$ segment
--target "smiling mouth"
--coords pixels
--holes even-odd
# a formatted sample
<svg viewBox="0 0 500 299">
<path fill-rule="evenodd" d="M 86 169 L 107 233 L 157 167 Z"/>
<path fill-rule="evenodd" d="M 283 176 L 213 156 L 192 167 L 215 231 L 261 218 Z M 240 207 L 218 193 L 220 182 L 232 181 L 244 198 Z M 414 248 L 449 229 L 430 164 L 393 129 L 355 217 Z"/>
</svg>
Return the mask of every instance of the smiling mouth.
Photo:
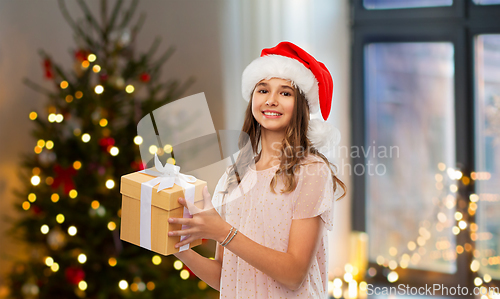
<svg viewBox="0 0 500 299">
<path fill-rule="evenodd" d="M 280 116 L 283 114 L 271 112 L 261 112 L 266 116 Z"/>
</svg>

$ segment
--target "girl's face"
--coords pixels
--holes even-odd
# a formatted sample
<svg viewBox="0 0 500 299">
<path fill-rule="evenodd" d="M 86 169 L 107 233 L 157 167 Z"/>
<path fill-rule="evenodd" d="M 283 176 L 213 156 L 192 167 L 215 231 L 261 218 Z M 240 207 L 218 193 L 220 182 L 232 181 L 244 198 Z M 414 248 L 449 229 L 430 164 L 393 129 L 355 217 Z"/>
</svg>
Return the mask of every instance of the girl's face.
<svg viewBox="0 0 500 299">
<path fill-rule="evenodd" d="M 268 80 L 264 79 L 257 83 L 252 96 L 252 112 L 254 117 L 261 126 L 261 128 L 273 131 L 285 131 L 291 120 L 295 103 L 295 90 L 290 81 L 277 78 L 272 78 Z"/>
</svg>

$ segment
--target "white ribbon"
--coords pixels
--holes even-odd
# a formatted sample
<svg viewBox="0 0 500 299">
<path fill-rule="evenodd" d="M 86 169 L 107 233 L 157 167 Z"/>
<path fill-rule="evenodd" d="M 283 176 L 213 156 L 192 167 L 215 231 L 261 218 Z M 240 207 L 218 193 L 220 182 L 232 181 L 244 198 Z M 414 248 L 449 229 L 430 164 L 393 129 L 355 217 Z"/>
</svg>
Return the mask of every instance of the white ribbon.
<svg viewBox="0 0 500 299">
<path fill-rule="evenodd" d="M 185 200 L 194 203 L 195 187 L 194 183 L 197 179 L 193 176 L 180 173 L 180 167 L 169 163 L 162 165 L 156 153 L 155 154 L 155 167 L 157 171 L 149 169 L 143 170 L 139 172 L 157 177 L 141 184 L 140 211 L 140 246 L 149 250 L 151 250 L 151 214 L 152 192 L 153 187 L 159 184 L 157 192 L 168 188 L 172 188 L 174 184 L 178 185 L 184 189 Z M 183 214 L 183 218 L 192 218 L 192 216 L 187 208 L 184 206 Z M 189 243 L 182 246 L 179 250 L 180 252 L 189 249 Z M 189 236 L 182 236 L 181 241 L 188 237 Z M 182 229 L 188 228 L 186 225 L 182 225 Z"/>
</svg>

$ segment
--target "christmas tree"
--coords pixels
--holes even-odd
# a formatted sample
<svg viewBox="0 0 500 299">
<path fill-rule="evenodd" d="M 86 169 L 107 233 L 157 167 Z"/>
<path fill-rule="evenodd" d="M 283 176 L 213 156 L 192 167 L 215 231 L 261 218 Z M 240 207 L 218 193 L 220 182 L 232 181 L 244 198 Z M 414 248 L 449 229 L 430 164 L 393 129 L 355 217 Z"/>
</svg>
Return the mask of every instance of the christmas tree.
<svg viewBox="0 0 500 299">
<path fill-rule="evenodd" d="M 28 79 L 24 82 L 49 98 L 45 110 L 30 112 L 29 117 L 35 125 L 33 132 L 35 139 L 34 153 L 24 155 L 19 175 L 25 187 L 16 191 L 16 206 L 22 214 L 13 220 L 12 235 L 27 243 L 29 250 L 25 260 L 16 262 L 9 276 L 10 297 L 15 298 L 208 298 L 217 297 L 217 292 L 209 287 L 173 256 L 161 256 L 131 244 L 121 241 L 119 236 L 121 197 L 119 190 L 119 180 L 122 175 L 143 169 L 138 146 L 142 140 L 137 134 L 136 124 L 144 115 L 180 97 L 192 83 L 192 78 L 181 84 L 175 80 L 160 82 L 160 69 L 173 53 L 172 47 L 155 59 L 161 41 L 157 38 L 146 53 L 135 54 L 134 41 L 145 19 L 144 14 L 132 25 L 138 2 L 134 0 L 127 6 L 120 0 L 108 5 L 106 0 L 100 2 L 100 21 L 94 16 L 84 0 L 76 0 L 85 18 L 75 21 L 70 15 L 63 0 L 58 3 L 64 18 L 74 31 L 77 46 L 71 50 L 75 64 L 67 70 L 60 66 L 45 52 L 41 50 L 45 78 L 55 85 L 50 90 Z M 207 256 L 204 246 L 198 246 L 195 250 Z"/>
</svg>

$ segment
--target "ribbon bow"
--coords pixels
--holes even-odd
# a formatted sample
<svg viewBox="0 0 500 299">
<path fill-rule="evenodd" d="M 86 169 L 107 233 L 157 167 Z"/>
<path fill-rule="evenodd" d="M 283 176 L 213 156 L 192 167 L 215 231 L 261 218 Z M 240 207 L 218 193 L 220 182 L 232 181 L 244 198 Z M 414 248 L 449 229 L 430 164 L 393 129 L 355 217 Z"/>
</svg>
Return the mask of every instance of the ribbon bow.
<svg viewBox="0 0 500 299">
<path fill-rule="evenodd" d="M 155 152 L 155 157 L 154 161 L 156 170 L 148 169 L 142 170 L 141 172 L 157 177 L 157 178 L 152 180 L 151 183 L 155 182 L 154 186 L 160 182 L 157 192 L 159 192 L 162 190 L 173 187 L 174 184 L 185 188 L 187 183 L 191 184 L 195 183 L 197 179 L 193 176 L 180 173 L 180 168 L 179 166 L 167 163 L 164 166 L 159 159 Z"/>
</svg>

